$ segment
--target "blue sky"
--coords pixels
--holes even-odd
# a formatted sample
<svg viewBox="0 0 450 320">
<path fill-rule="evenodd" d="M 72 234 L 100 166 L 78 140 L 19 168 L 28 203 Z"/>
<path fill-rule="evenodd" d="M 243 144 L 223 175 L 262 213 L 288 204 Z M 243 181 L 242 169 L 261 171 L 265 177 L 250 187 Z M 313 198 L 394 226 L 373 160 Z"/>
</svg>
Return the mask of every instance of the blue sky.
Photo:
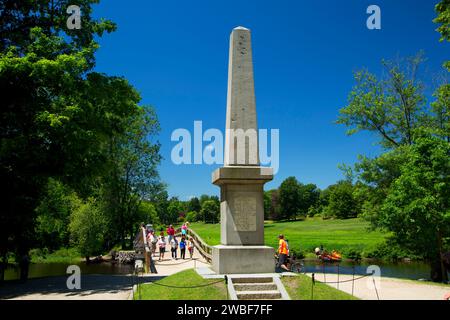
<svg viewBox="0 0 450 320">
<path fill-rule="evenodd" d="M 173 130 L 183 128 L 193 131 L 194 120 L 202 120 L 204 129 L 225 127 L 229 35 L 233 28 L 242 25 L 252 30 L 252 39 L 258 124 L 260 128 L 280 129 L 280 169 L 274 180 L 266 185 L 266 189 L 275 188 L 288 176 L 296 176 L 302 183 L 315 183 L 322 189 L 344 177 L 337 166 L 341 163 L 354 164 L 359 153 L 374 157 L 380 150 L 374 143 L 376 138 L 368 133 L 346 136 L 346 127 L 334 124 L 340 108 L 346 105 L 348 95 L 354 83 L 352 72 L 364 67 L 379 74 L 381 59 L 413 55 L 423 49 L 428 60 L 421 74 L 430 83 L 434 73 L 440 71 L 443 61 L 449 58 L 450 46 L 440 42 L 432 20 L 435 16 L 434 7 L 438 0 L 402 0 L 282 1 L 252 0 L 202 1 L 104 0 L 95 9 L 95 15 L 113 20 L 119 26 L 115 33 L 104 36 L 100 41 L 96 70 L 110 75 L 125 76 L 142 95 L 142 103 L 155 106 L 162 128 L 159 138 L 164 159 L 160 168 L 161 177 L 168 185 L 169 194 L 184 200 L 203 193 L 219 195 L 219 188 L 211 184 L 211 172 L 219 166 L 199 165 L 174 165 L 170 158 L 171 149 L 176 145 L 169 139 Z M 371 3 L 381 7 L 382 30 L 367 30 L 366 25 L 366 9 Z"/>
</svg>

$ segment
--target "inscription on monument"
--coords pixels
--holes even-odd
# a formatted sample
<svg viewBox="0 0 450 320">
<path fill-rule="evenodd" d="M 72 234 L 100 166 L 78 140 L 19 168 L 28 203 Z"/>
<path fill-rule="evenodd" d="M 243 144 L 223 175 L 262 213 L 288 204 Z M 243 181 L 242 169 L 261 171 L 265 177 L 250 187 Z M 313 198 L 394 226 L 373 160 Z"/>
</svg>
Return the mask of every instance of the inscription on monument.
<svg viewBox="0 0 450 320">
<path fill-rule="evenodd" d="M 248 196 L 237 196 L 234 200 L 232 209 L 235 228 L 235 231 L 256 231 L 256 198 Z"/>
</svg>

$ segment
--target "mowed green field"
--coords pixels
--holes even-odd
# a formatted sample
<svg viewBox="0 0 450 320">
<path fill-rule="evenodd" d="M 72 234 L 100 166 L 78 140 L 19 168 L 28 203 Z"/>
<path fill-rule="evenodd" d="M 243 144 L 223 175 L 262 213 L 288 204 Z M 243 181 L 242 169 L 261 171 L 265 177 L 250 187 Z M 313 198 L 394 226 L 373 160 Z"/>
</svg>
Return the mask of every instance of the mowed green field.
<svg viewBox="0 0 450 320">
<path fill-rule="evenodd" d="M 385 241 L 386 234 L 376 231 L 368 231 L 369 223 L 358 218 L 342 220 L 323 220 L 320 218 L 310 218 L 303 221 L 283 222 L 266 222 L 264 228 L 265 240 L 265 244 L 277 248 L 278 242 L 277 238 L 279 234 L 284 234 L 289 243 L 291 250 L 307 253 L 313 253 L 314 249 L 322 244 L 328 251 L 335 250 L 343 252 L 351 248 L 362 250 L 372 248 Z M 220 243 L 220 224 L 206 224 L 198 222 L 199 223 L 191 223 L 190 227 L 197 233 L 210 245 L 216 245 Z"/>
<path fill-rule="evenodd" d="M 134 295 L 134 300 L 227 300 L 227 291 L 225 281 L 218 279 L 204 279 L 193 270 L 195 269 L 188 269 L 169 276 L 150 284 L 142 284 Z M 174 288 L 170 286 L 181 287 L 188 287 L 186 288 Z"/>
</svg>

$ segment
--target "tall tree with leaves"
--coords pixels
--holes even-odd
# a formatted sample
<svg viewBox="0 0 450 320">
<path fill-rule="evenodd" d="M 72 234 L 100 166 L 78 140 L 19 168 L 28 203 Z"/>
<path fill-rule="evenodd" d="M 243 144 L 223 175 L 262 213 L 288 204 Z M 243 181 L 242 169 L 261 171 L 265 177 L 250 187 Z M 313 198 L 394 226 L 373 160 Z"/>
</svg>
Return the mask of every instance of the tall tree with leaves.
<svg viewBox="0 0 450 320">
<path fill-rule="evenodd" d="M 450 0 L 443 0 L 436 5 L 435 9 L 438 15 L 433 21 L 440 26 L 436 29 L 441 35 L 440 41 L 450 41 Z M 450 61 L 444 63 L 445 67 L 450 71 Z"/>
<path fill-rule="evenodd" d="M 361 155 L 355 167 L 361 190 L 366 190 L 362 207 L 365 217 L 372 222 L 373 226 L 385 229 L 393 233 L 394 240 L 403 247 L 431 260 L 433 280 L 445 280 L 446 274 L 441 267 L 443 244 L 450 235 L 442 225 L 445 220 L 443 216 L 449 210 L 447 202 L 430 199 L 431 194 L 438 197 L 437 191 L 446 182 L 431 178 L 433 174 L 440 175 L 445 169 L 430 165 L 434 161 L 429 154 L 441 155 L 444 162 L 449 160 L 450 154 L 438 151 L 448 142 L 448 114 L 448 101 L 446 85 L 441 87 L 435 93 L 436 100 L 430 105 L 426 105 L 422 84 L 418 79 L 417 73 L 422 57 L 420 56 L 408 59 L 405 65 L 383 62 L 388 78 L 379 79 L 366 71 L 356 73 L 355 78 L 357 83 L 349 96 L 349 105 L 340 110 L 338 122 L 350 127 L 349 134 L 364 130 L 376 132 L 384 151 L 381 155 L 372 159 Z M 416 161 L 416 166 L 412 165 L 414 157 L 429 159 L 420 167 Z M 413 236 L 413 230 L 420 230 L 429 237 Z M 403 221 L 405 228 L 410 236 L 406 237 L 398 221 Z M 433 141 L 428 144 L 429 149 L 419 146 L 425 141 Z M 424 179 L 419 183 L 418 178 L 422 175 L 428 175 L 429 180 Z M 407 183 L 412 189 L 405 192 Z"/>
<path fill-rule="evenodd" d="M 0 117 L 0 176 L 5 192 L 1 194 L 0 227 L 0 268 L 4 268 L 7 255 L 13 252 L 25 271 L 29 261 L 28 251 L 34 240 L 35 210 L 49 178 L 58 179 L 79 193 L 82 197 L 86 197 L 95 189 L 93 181 L 107 172 L 108 166 L 109 137 L 126 133 L 130 117 L 135 117 L 140 111 L 138 104 L 141 97 L 125 79 L 109 76 L 91 71 L 95 64 L 95 53 L 98 47 L 95 39 L 104 33 L 114 31 L 116 26 L 108 20 L 97 20 L 92 17 L 92 7 L 98 0 L 54 1 L 40 0 L 0 1 L 0 92 L 5 93 L 1 100 Z M 68 5 L 79 5 L 82 11 L 82 28 L 78 30 L 68 30 L 66 25 Z"/>
<path fill-rule="evenodd" d="M 389 187 L 386 199 L 382 203 L 376 222 L 378 226 L 394 233 L 396 242 L 410 251 L 429 260 L 432 265 L 431 278 L 435 281 L 444 281 L 448 280 L 442 257 L 446 240 L 450 240 L 450 144 L 446 141 L 430 135 L 429 137 L 419 138 L 413 146 L 405 146 L 389 153 L 403 153 L 404 161 L 400 163 L 400 175 L 393 181 Z"/>
<path fill-rule="evenodd" d="M 69 227 L 71 234 L 73 244 L 78 248 L 81 254 L 85 257 L 87 262 L 89 262 L 91 256 L 99 255 L 104 251 L 105 238 L 108 232 L 108 218 L 105 214 L 105 210 L 100 207 L 103 205 L 92 198 L 78 207 L 71 216 Z"/>
<path fill-rule="evenodd" d="M 289 219 L 293 218 L 295 219 L 297 215 L 301 213 L 302 202 L 301 196 L 299 190 L 299 183 L 295 177 L 287 177 L 281 184 L 279 188 L 280 215 L 280 219 Z"/>
<path fill-rule="evenodd" d="M 220 217 L 220 206 L 218 202 L 213 200 L 207 200 L 203 202 L 200 214 L 204 221 L 204 223 L 216 223 L 219 221 Z"/>
<path fill-rule="evenodd" d="M 151 107 L 143 107 L 134 117 L 130 117 L 126 134 L 120 135 L 114 135 L 110 136 L 109 174 L 104 177 L 104 198 L 107 203 L 108 211 L 111 216 L 110 220 L 112 224 L 110 227 L 119 238 L 122 247 L 130 247 L 133 243 L 125 244 L 125 238 L 134 239 L 134 235 L 140 222 L 139 209 L 141 202 L 145 199 L 151 199 L 160 187 L 159 175 L 157 169 L 161 159 L 159 152 L 160 146 L 158 142 L 153 140 L 159 129 L 159 124 L 154 111 Z"/>
</svg>

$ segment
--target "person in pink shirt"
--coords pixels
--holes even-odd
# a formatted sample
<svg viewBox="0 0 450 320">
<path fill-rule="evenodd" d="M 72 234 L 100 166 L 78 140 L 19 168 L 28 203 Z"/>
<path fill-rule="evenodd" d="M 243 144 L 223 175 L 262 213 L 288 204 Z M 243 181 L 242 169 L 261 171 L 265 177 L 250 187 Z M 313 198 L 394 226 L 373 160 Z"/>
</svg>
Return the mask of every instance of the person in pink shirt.
<svg viewBox="0 0 450 320">
<path fill-rule="evenodd" d="M 182 235 L 186 236 L 187 232 L 187 223 L 184 223 L 182 227 L 181 228 Z"/>
</svg>

